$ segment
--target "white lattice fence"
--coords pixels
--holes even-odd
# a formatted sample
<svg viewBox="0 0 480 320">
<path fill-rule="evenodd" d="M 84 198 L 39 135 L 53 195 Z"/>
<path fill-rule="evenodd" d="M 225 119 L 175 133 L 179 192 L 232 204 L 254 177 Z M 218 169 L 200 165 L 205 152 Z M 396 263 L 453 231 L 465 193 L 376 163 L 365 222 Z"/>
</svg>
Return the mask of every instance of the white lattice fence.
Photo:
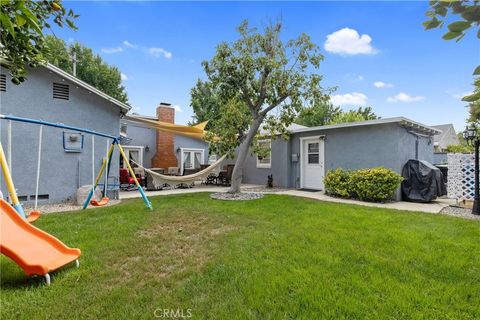
<svg viewBox="0 0 480 320">
<path fill-rule="evenodd" d="M 474 196 L 474 154 L 447 154 L 448 167 L 448 171 L 447 194 L 448 198 L 453 198 L 460 201 L 465 199 L 469 200 L 473 200 Z"/>
</svg>

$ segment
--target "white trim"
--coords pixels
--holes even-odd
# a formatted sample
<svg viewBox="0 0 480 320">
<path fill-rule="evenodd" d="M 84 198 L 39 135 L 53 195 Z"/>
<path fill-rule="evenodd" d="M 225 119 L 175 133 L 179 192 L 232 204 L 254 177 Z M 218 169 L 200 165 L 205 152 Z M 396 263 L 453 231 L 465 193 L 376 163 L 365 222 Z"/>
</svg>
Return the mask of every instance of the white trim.
<svg viewBox="0 0 480 320">
<path fill-rule="evenodd" d="M 304 170 L 303 160 L 304 154 L 303 150 L 304 140 L 310 140 L 317 139 L 323 143 L 319 143 L 319 153 L 320 151 L 322 155 L 322 159 L 318 159 L 323 162 L 323 175 L 325 178 L 325 154 L 324 150 L 325 150 L 324 146 L 325 142 L 325 135 L 317 135 L 313 136 L 310 136 L 300 137 L 300 155 L 299 159 L 300 165 L 300 189 L 304 188 L 303 182 Z"/>
<path fill-rule="evenodd" d="M 180 174 L 183 175 L 184 167 L 183 165 L 184 161 L 184 152 L 193 152 L 193 153 L 197 152 L 201 152 L 201 164 L 204 164 L 204 159 L 205 159 L 204 155 L 205 151 L 204 149 L 196 148 L 180 148 Z M 192 159 L 193 161 L 193 158 Z"/>
<path fill-rule="evenodd" d="M 360 126 L 379 125 L 383 124 L 396 123 L 415 130 L 425 132 L 433 135 L 441 133 L 442 131 L 432 127 L 427 126 L 404 117 L 395 117 L 393 118 L 388 118 L 372 120 L 352 122 L 337 124 L 320 126 L 304 128 L 296 129 L 291 131 L 292 133 L 309 132 L 319 130 L 326 130 L 344 128 L 355 127 Z"/>
<path fill-rule="evenodd" d="M 124 148 L 125 154 L 127 159 L 129 159 L 129 154 L 130 150 L 134 150 L 139 151 L 139 156 L 138 163 L 142 166 L 143 166 L 143 162 L 144 148 L 146 147 L 142 146 L 134 146 L 130 145 L 126 146 L 122 145 L 123 150 Z M 125 164 L 124 165 L 125 167 Z"/>
<path fill-rule="evenodd" d="M 41 65 L 41 66 L 63 78 L 70 81 L 78 86 L 83 88 L 91 93 L 93 93 L 104 99 L 117 106 L 126 114 L 132 107 L 118 100 L 103 92 L 81 80 L 67 72 L 49 63 Z M 3 58 L 0 58 L 0 65 L 4 66 L 8 68 L 9 62 Z"/>
<path fill-rule="evenodd" d="M 272 139 L 262 139 L 258 140 L 258 143 L 269 142 L 270 146 L 269 145 L 270 151 L 269 150 L 270 157 L 269 155 L 270 163 L 266 164 L 267 163 L 260 163 L 258 157 L 258 155 L 256 155 L 256 167 L 262 169 L 269 169 L 271 168 L 272 156 L 271 148 L 272 146 Z"/>
<path fill-rule="evenodd" d="M 119 107 L 126 113 L 132 108 L 128 105 L 110 96 L 90 85 L 81 80 L 74 76 L 55 66 L 49 63 L 47 63 L 44 67 L 62 77 L 72 82 L 77 85 L 82 87 L 88 91 L 97 95 L 106 100 Z"/>
</svg>

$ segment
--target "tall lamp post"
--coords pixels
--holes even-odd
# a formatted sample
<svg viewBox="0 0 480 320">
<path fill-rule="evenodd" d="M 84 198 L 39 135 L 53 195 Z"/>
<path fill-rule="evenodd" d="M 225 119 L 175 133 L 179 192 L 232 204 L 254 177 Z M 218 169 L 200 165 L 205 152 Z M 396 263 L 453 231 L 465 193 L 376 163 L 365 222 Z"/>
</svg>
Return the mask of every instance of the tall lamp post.
<svg viewBox="0 0 480 320">
<path fill-rule="evenodd" d="M 467 143 L 474 146 L 475 152 L 475 157 L 474 190 L 474 202 L 472 210 L 472 214 L 476 215 L 480 215 L 480 205 L 479 200 L 480 202 L 479 189 L 479 152 L 480 142 L 479 138 L 477 134 L 477 128 L 475 124 L 470 124 L 472 125 L 466 127 L 465 131 L 463 132 L 463 136 Z"/>
</svg>

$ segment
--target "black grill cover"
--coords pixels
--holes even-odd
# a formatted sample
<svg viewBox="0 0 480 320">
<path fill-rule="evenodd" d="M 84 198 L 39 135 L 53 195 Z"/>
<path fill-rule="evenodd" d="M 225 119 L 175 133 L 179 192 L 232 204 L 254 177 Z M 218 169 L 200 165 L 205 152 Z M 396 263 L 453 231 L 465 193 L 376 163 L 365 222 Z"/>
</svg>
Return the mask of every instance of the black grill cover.
<svg viewBox="0 0 480 320">
<path fill-rule="evenodd" d="M 426 161 L 420 160 L 416 160 L 410 159 L 404 166 L 402 172 L 404 179 L 401 186 L 403 198 L 404 201 L 417 202 L 429 202 L 433 200 L 438 196 L 446 195 L 446 189 L 442 172 L 438 168 Z"/>
</svg>

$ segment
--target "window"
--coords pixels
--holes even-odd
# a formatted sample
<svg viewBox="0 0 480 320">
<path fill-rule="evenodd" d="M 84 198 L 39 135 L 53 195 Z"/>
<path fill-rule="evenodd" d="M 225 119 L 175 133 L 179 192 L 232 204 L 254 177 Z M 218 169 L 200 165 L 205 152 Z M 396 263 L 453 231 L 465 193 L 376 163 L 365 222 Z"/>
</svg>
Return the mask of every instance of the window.
<svg viewBox="0 0 480 320">
<path fill-rule="evenodd" d="M 308 157 L 308 164 L 319 164 L 319 143 L 317 142 L 313 143 L 308 143 L 308 151 L 307 149 Z"/>
<path fill-rule="evenodd" d="M 181 159 L 182 163 L 181 164 L 181 171 L 183 175 L 183 170 L 188 169 L 200 169 L 204 161 L 204 150 L 200 149 L 185 149 L 181 149 L 182 154 Z"/>
<path fill-rule="evenodd" d="M 127 133 L 127 125 L 125 124 L 121 124 L 120 130 L 120 134 L 123 135 L 125 135 L 126 137 Z"/>
<path fill-rule="evenodd" d="M 257 168 L 270 168 L 271 166 L 271 142 L 270 138 L 265 140 L 259 140 L 258 144 L 261 149 L 263 149 L 267 150 L 267 153 L 263 155 L 257 155 Z"/>
<path fill-rule="evenodd" d="M 0 91 L 5 92 L 6 92 L 6 75 L 4 74 L 0 74 Z"/>
<path fill-rule="evenodd" d="M 69 85 L 57 83 L 53 83 L 53 98 L 56 99 L 69 100 Z"/>
<path fill-rule="evenodd" d="M 137 163 L 142 166 L 143 166 L 143 157 L 144 147 L 142 146 L 123 146 L 124 152 L 127 159 L 129 159 L 130 165 L 134 168 L 138 166 L 134 163 Z M 123 168 L 128 168 L 127 164 L 123 162 L 123 157 L 120 156 L 120 167 Z"/>
</svg>

